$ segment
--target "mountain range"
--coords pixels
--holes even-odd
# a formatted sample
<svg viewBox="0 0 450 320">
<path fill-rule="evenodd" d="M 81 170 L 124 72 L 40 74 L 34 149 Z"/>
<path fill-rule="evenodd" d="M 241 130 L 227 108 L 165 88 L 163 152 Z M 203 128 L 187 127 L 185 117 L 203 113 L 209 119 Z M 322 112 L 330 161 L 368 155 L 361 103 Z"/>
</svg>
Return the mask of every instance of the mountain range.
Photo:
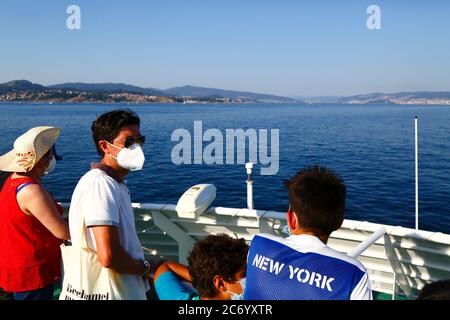
<svg viewBox="0 0 450 320">
<path fill-rule="evenodd" d="M 322 103 L 343 104 L 423 104 L 450 105 L 450 91 L 429 92 L 425 91 L 414 92 L 382 93 L 378 92 L 344 97 L 334 96 L 312 97 L 304 96 L 292 98 L 268 94 L 200 87 L 189 85 L 167 89 L 147 88 L 121 83 L 65 83 L 45 86 L 25 80 L 15 80 L 0 84 L 0 101 L 38 101 L 43 102 L 47 101 L 64 102 L 135 102 L 139 103 L 154 102 L 177 102 L 192 103 L 203 102 L 238 103 L 259 102 L 282 103 L 299 103 L 318 104 Z"/>
<path fill-rule="evenodd" d="M 176 87 L 164 90 L 164 92 L 171 95 L 187 97 L 187 96 L 194 97 L 220 96 L 231 99 L 237 99 L 244 98 L 258 100 L 270 100 L 282 102 L 294 102 L 298 100 L 288 97 L 277 96 L 273 95 L 248 92 L 236 91 L 219 89 L 199 87 L 188 85 L 180 87 Z"/>
<path fill-rule="evenodd" d="M 13 80 L 15 81 L 11 81 L 1 84 L 0 85 L 0 94 L 17 91 L 45 91 L 46 87 L 39 84 L 35 84 L 30 82 L 31 81 L 23 80 Z"/>
<path fill-rule="evenodd" d="M 224 99 L 230 100 L 229 102 L 239 101 L 248 102 L 277 102 L 281 103 L 288 102 L 300 102 L 294 98 L 265 94 L 209 88 L 200 87 L 188 85 L 180 87 L 176 87 L 163 90 L 154 88 L 145 88 L 122 83 L 65 83 L 46 86 L 36 84 L 26 80 L 16 80 L 0 84 L 0 94 L 16 92 L 46 92 L 59 91 L 69 92 L 76 91 L 76 92 L 116 94 L 124 93 L 138 95 L 163 97 L 172 98 L 188 98 L 204 100 L 209 99 L 213 100 Z"/>
<path fill-rule="evenodd" d="M 54 89 L 70 90 L 74 90 L 94 92 L 125 92 L 142 94 L 149 95 L 158 95 L 165 96 L 166 94 L 162 90 L 151 88 L 144 88 L 127 84 L 121 83 L 83 83 L 77 82 L 75 83 L 66 83 L 51 85 L 47 86 L 47 88 Z"/>
<path fill-rule="evenodd" d="M 358 95 L 347 97 L 338 97 L 330 100 L 329 103 L 350 104 L 437 104 L 450 105 L 450 91 L 444 91 L 430 92 L 428 91 L 422 91 L 418 92 L 412 92 L 386 93 L 374 93 Z"/>
</svg>

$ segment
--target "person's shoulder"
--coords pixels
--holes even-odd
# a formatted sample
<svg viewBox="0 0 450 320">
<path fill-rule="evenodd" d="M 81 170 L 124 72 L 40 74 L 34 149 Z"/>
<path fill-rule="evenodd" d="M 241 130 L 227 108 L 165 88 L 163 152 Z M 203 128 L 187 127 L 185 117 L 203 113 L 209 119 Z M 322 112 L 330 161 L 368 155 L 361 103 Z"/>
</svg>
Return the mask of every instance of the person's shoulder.
<svg viewBox="0 0 450 320">
<path fill-rule="evenodd" d="M 98 184 L 108 186 L 112 188 L 116 187 L 115 186 L 115 180 L 110 177 L 103 171 L 99 169 L 91 169 L 91 170 L 85 173 L 81 178 L 78 183 L 79 186 L 85 186 L 93 184 Z"/>
<path fill-rule="evenodd" d="M 317 254 L 324 258 L 328 258 L 333 260 L 337 263 L 343 266 L 346 265 L 354 268 L 366 273 L 366 268 L 356 259 L 346 254 L 333 249 L 326 245 L 318 246 L 307 248 L 303 246 L 299 247 L 296 242 L 289 238 L 285 238 L 278 236 L 270 234 L 261 233 L 254 236 L 251 245 L 256 246 L 261 246 L 265 247 L 270 246 L 285 246 L 297 251 L 304 253 Z"/>
<path fill-rule="evenodd" d="M 24 187 L 17 194 L 18 197 L 24 199 L 40 196 L 45 196 L 48 194 L 47 193 L 43 186 L 38 183 L 31 182 L 29 183 L 24 183 L 23 185 Z"/>
<path fill-rule="evenodd" d="M 96 168 L 88 171 L 83 175 L 81 179 L 87 179 L 85 180 L 96 179 L 105 179 L 104 172 L 101 170 L 97 168 Z"/>
<path fill-rule="evenodd" d="M 32 183 L 28 184 L 23 184 L 24 187 L 17 193 L 16 191 L 16 196 L 17 202 L 20 206 L 22 210 L 25 209 L 35 213 L 41 211 L 43 206 L 47 207 L 49 202 L 51 202 L 52 198 L 50 194 L 43 186 L 38 183 Z"/>
<path fill-rule="evenodd" d="M 271 234 L 263 233 L 259 233 L 254 236 L 251 242 L 251 245 L 256 245 L 254 244 L 262 245 L 264 246 L 273 244 L 274 245 L 279 244 L 286 245 L 286 239 L 282 237 Z"/>
</svg>

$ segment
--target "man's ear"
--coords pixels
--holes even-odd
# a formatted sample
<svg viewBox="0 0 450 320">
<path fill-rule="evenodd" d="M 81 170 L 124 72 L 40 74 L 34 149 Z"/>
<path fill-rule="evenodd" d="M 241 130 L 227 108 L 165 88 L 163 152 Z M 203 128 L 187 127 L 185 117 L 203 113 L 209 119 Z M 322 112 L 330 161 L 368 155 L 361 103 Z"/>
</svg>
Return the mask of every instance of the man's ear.
<svg viewBox="0 0 450 320">
<path fill-rule="evenodd" d="M 98 143 L 99 146 L 101 150 L 102 150 L 105 155 L 110 153 L 109 149 L 108 148 L 108 143 L 104 140 L 100 140 Z"/>
<path fill-rule="evenodd" d="M 215 288 L 218 292 L 226 292 L 227 290 L 226 285 L 225 287 L 225 282 L 222 276 L 218 275 L 215 275 L 213 279 L 213 284 Z"/>
<path fill-rule="evenodd" d="M 294 211 L 290 210 L 288 210 L 287 215 L 287 221 L 292 230 L 298 228 L 298 220 Z"/>
</svg>

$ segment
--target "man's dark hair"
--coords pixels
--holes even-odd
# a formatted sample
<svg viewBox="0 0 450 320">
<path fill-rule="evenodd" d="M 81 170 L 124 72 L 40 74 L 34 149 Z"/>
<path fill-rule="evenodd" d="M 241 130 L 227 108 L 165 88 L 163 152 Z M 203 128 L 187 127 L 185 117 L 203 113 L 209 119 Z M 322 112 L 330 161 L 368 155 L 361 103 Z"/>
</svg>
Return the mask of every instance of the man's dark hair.
<svg viewBox="0 0 450 320">
<path fill-rule="evenodd" d="M 419 295 L 418 300 L 450 300 L 450 279 L 448 280 L 442 280 L 427 284 L 423 287 Z"/>
<path fill-rule="evenodd" d="M 299 171 L 296 176 L 285 182 L 288 189 L 289 203 L 292 211 L 294 211 L 301 227 L 307 229 L 311 229 L 321 235 L 328 235 L 340 227 L 344 218 L 346 187 L 342 179 L 333 172 L 325 167 L 316 166 L 312 166 Z"/>
<path fill-rule="evenodd" d="M 121 128 L 128 125 L 140 125 L 140 118 L 136 113 L 129 109 L 118 109 L 105 113 L 100 116 L 93 122 L 91 127 L 93 139 L 99 155 L 103 157 L 104 153 L 99 146 L 98 141 L 105 140 L 111 143 L 117 137 L 119 133 Z"/>
<path fill-rule="evenodd" d="M 220 234 L 216 235 L 210 235 L 196 243 L 188 259 L 189 273 L 192 279 L 192 285 L 202 297 L 212 297 L 216 296 L 218 292 L 213 283 L 214 277 L 218 275 L 222 276 L 226 279 L 236 280 L 234 277 L 236 273 L 242 270 L 246 271 L 246 261 L 249 248 L 244 239 L 233 238 L 225 234 Z"/>
</svg>

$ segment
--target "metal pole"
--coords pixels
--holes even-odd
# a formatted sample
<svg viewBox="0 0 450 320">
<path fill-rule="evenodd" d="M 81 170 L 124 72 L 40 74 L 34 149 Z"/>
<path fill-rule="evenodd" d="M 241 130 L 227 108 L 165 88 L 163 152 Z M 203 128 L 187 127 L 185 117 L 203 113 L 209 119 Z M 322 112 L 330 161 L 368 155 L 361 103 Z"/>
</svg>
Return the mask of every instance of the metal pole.
<svg viewBox="0 0 450 320">
<path fill-rule="evenodd" d="M 247 185 L 247 205 L 248 209 L 252 210 L 254 209 L 253 196 L 253 184 L 252 175 L 253 163 L 247 163 L 246 166 L 246 170 L 248 177 L 246 181 Z"/>
<path fill-rule="evenodd" d="M 252 210 L 254 209 L 253 198 L 253 180 L 247 180 L 247 205 L 248 209 Z"/>
<path fill-rule="evenodd" d="M 363 252 L 379 239 L 379 238 L 385 234 L 386 234 L 386 229 L 383 227 L 381 227 L 378 229 L 365 240 L 362 242 L 355 248 L 348 253 L 346 254 L 349 256 L 356 258 Z"/>
<path fill-rule="evenodd" d="M 416 115 L 415 120 L 415 229 L 419 231 L 419 186 L 418 165 L 418 118 Z"/>
</svg>

